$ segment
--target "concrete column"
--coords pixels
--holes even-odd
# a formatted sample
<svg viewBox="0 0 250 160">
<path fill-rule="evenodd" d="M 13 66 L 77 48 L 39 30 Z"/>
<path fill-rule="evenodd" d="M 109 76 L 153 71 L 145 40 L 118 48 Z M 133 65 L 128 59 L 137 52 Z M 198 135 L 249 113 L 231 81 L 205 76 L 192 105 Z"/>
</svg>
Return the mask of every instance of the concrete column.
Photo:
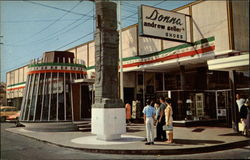
<svg viewBox="0 0 250 160">
<path fill-rule="evenodd" d="M 118 98 L 118 70 L 119 36 L 117 30 L 117 20 L 116 3 L 112 2 L 104 1 L 96 1 L 96 21 L 95 44 L 95 69 L 96 73 L 95 84 L 95 104 L 92 105 L 92 125 L 91 130 L 93 134 L 96 134 L 98 139 L 109 140 L 120 139 L 121 135 L 126 132 L 125 113 L 125 109 L 121 99 Z"/>
<path fill-rule="evenodd" d="M 185 117 L 185 96 L 184 94 L 186 93 L 182 92 L 178 92 L 178 117 L 177 115 L 178 119 L 184 119 Z M 181 90 L 185 90 L 186 88 L 186 81 L 185 72 L 185 68 L 184 66 L 180 66 L 180 88 Z"/>
<path fill-rule="evenodd" d="M 229 71 L 229 82 L 231 90 L 232 107 L 231 109 L 232 123 L 232 127 L 235 132 L 238 132 L 239 131 L 238 124 L 238 120 L 239 114 L 238 107 L 237 107 L 235 95 L 236 91 L 235 76 L 235 71 L 233 70 L 231 71 Z M 228 114 L 230 114 L 229 112 Z"/>
<path fill-rule="evenodd" d="M 181 88 L 179 89 L 184 90 L 186 86 L 185 87 L 186 83 L 185 72 L 185 67 L 184 66 L 180 66 L 180 80 Z"/>
</svg>

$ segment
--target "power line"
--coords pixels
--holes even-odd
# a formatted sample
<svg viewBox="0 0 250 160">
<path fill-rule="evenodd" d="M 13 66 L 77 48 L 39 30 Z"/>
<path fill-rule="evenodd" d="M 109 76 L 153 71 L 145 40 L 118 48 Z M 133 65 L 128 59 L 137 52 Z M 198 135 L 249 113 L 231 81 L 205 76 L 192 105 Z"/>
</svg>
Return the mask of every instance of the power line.
<svg viewBox="0 0 250 160">
<path fill-rule="evenodd" d="M 23 40 L 20 41 L 25 41 L 34 37 L 37 35 L 38 35 L 49 28 L 50 27 L 60 20 L 68 14 L 69 14 L 69 12 L 71 11 L 79 5 L 82 1 L 79 2 L 70 9 L 70 11 L 69 11 L 64 14 L 60 17 L 51 23 L 41 30 L 35 33 L 29 37 Z M 35 3 L 37 3 L 36 1 Z"/>
<path fill-rule="evenodd" d="M 91 32 L 81 37 L 79 37 L 79 38 L 64 45 L 56 49 L 57 50 L 58 50 L 69 45 L 82 39 L 92 34 L 93 33 L 95 32 Z"/>
<path fill-rule="evenodd" d="M 81 13 L 70 11 L 72 10 L 68 10 L 56 7 L 48 5 L 42 4 L 43 3 L 33 2 L 28 0 L 24 1 L 26 2 L 38 5 L 45 7 L 54 9 L 62 11 L 69 13 L 70 13 L 83 16 L 88 16 L 86 15 Z M 81 3 L 82 1 L 82 0 L 79 2 Z"/>
<path fill-rule="evenodd" d="M 135 15 L 139 15 L 138 14 L 136 11 L 135 13 L 121 19 L 124 20 L 131 17 Z M 160 2 L 152 6 L 154 6 L 154 7 L 160 4 L 165 2 L 165 0 L 164 0 Z"/>
<path fill-rule="evenodd" d="M 50 35 L 38 40 L 35 40 L 28 43 L 22 45 L 8 44 L 7 43 L 4 45 L 11 46 L 20 46 L 29 45 L 33 43 L 42 43 L 50 40 L 56 37 L 61 34 L 71 31 L 76 28 L 82 24 L 83 24 L 89 20 L 93 18 L 90 17 L 84 21 L 76 25 L 61 33 L 58 32 L 60 32 L 71 26 L 80 20 L 82 20 L 85 16 L 80 17 L 82 18 L 77 19 L 71 23 L 67 25 L 53 33 L 50 34 Z M 94 9 L 90 10 L 90 11 L 85 14 L 87 14 L 91 13 L 93 10 Z"/>
<path fill-rule="evenodd" d="M 31 23 L 32 21 L 32 23 L 36 22 L 40 23 L 41 22 L 46 22 L 55 21 L 55 19 L 40 19 L 42 20 L 37 19 L 35 20 L 12 20 L 4 21 L 0 21 L 0 23 Z M 76 19 L 62 19 L 59 21 L 68 21 L 79 20 L 80 18 Z"/>
</svg>

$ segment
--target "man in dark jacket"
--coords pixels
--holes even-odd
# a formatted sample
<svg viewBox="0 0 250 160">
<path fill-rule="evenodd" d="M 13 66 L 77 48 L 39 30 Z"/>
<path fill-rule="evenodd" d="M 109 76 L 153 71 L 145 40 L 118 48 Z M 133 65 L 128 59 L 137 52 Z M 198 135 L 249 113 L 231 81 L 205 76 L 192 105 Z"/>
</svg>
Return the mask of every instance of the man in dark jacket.
<svg viewBox="0 0 250 160">
<path fill-rule="evenodd" d="M 165 107 L 166 109 L 165 99 L 164 97 L 160 97 L 160 113 L 158 117 L 157 116 L 158 123 L 158 127 L 157 125 L 158 130 L 157 134 L 158 133 L 156 140 L 159 141 L 165 141 L 167 140 L 166 136 L 166 132 L 161 128 L 165 125 Z"/>
</svg>

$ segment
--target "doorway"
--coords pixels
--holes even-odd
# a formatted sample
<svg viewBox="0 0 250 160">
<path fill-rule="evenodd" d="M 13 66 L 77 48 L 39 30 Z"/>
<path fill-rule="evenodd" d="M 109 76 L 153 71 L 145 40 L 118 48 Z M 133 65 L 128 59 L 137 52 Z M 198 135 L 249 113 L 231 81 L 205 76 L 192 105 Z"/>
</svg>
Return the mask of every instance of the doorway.
<svg viewBox="0 0 250 160">
<path fill-rule="evenodd" d="M 132 101 L 135 100 L 134 97 L 134 88 L 130 88 L 126 87 L 124 89 L 124 103 L 129 103 L 132 107 Z"/>
</svg>

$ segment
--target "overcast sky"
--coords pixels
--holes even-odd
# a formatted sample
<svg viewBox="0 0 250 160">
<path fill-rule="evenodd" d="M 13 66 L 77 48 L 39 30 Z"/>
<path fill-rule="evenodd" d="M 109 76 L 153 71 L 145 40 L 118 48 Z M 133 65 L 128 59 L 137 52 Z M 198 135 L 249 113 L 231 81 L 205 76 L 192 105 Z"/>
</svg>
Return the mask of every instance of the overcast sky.
<svg viewBox="0 0 250 160">
<path fill-rule="evenodd" d="M 66 50 L 73 47 L 87 42 L 93 40 L 95 7 L 93 2 L 85 1 L 9 1 L 0 1 L 0 25 L 1 59 L 1 81 L 6 82 L 6 72 L 28 64 L 31 59 L 42 57 L 43 52 L 55 50 Z M 193 1 L 121 1 L 122 15 L 122 26 L 123 28 L 133 24 L 138 23 L 138 7 L 142 4 L 153 6 L 167 10 L 171 10 L 189 3 Z"/>
</svg>

